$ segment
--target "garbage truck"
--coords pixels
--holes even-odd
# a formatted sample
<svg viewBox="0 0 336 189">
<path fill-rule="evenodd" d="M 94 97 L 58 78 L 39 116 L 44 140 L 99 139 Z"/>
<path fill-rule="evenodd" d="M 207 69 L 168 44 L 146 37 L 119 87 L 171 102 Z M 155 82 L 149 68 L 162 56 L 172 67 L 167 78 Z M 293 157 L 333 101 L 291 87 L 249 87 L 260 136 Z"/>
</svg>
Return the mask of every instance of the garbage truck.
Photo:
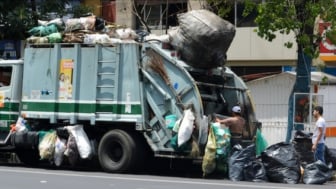
<svg viewBox="0 0 336 189">
<path fill-rule="evenodd" d="M 16 60 L 0 60 L 0 130 L 1 134 L 0 153 L 15 153 L 21 162 L 31 165 L 38 163 L 41 159 L 40 147 L 44 134 L 55 130 L 58 137 L 62 137 L 61 133 L 69 127 L 81 127 L 89 144 L 90 154 L 87 159 L 97 157 L 103 170 L 110 172 L 124 172 L 136 169 L 150 153 L 153 157 L 192 159 L 202 159 L 212 115 L 219 114 L 229 116 L 231 108 L 238 104 L 242 107 L 243 117 L 247 120 L 243 134 L 243 140 L 249 141 L 253 140 L 258 124 L 248 90 L 242 79 L 225 66 L 211 69 L 198 69 L 190 66 L 180 59 L 177 51 L 162 42 L 153 41 L 144 43 L 127 42 L 110 45 L 96 44 L 91 45 L 83 44 L 65 44 L 59 43 L 38 45 L 28 44 L 24 53 L 24 59 Z M 192 149 L 173 144 L 174 137 L 180 132 L 179 127 L 187 109 L 192 110 L 194 117 L 192 128 L 189 134 L 181 133 L 186 136 L 186 143 L 193 143 L 192 148 L 197 148 L 198 153 L 191 153 Z M 19 125 L 25 128 L 20 128 L 12 129 Z"/>
<path fill-rule="evenodd" d="M 242 109 L 242 115 L 246 121 L 242 134 L 243 143 L 253 142 L 257 129 L 261 125 L 256 118 L 249 91 L 243 80 L 225 65 L 226 53 L 235 34 L 234 25 L 207 11 L 201 10 L 179 16 L 180 27 L 171 34 L 168 41 L 146 38 L 146 40 L 116 40 L 112 41 L 104 35 L 108 42 L 99 40 L 89 43 L 67 42 L 59 43 L 33 43 L 28 41 L 24 49 L 24 58 L 17 60 L 0 60 L 0 154 L 13 154 L 22 162 L 29 165 L 36 165 L 42 161 L 50 161 L 57 166 L 68 164 L 75 166 L 82 161 L 97 161 L 104 171 L 118 173 L 136 170 L 145 165 L 146 160 L 153 158 L 163 158 L 193 160 L 200 160 L 204 157 L 210 126 L 216 116 L 230 116 L 232 107 L 239 105 Z"/>
</svg>

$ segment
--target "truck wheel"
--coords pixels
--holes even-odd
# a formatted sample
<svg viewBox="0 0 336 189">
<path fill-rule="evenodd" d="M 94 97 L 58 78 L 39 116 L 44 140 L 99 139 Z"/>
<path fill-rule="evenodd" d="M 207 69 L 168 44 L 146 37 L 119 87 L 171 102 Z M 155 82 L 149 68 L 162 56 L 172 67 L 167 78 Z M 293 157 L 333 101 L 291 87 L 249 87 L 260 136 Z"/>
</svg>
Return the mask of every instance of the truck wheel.
<svg viewBox="0 0 336 189">
<path fill-rule="evenodd" d="M 99 144 L 98 151 L 98 155 L 100 164 L 104 171 L 108 172 L 112 172 L 119 173 L 129 171 L 133 169 L 136 163 L 137 153 L 138 152 L 136 143 L 133 137 L 125 131 L 116 129 L 117 130 L 112 130 L 105 134 L 101 140 Z"/>
</svg>

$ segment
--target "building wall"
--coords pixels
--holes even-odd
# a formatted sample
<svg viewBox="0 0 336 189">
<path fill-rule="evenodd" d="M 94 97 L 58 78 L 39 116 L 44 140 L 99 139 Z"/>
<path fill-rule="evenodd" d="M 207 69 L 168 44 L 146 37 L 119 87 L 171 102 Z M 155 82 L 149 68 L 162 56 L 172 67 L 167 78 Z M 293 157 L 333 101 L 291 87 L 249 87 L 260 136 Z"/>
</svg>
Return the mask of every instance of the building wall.
<svg viewBox="0 0 336 189">
<path fill-rule="evenodd" d="M 278 34 L 276 39 L 271 42 L 268 41 L 259 37 L 254 30 L 257 28 L 253 27 L 237 27 L 235 37 L 227 53 L 228 59 L 227 65 L 230 66 L 266 66 L 280 66 L 287 65 L 294 66 L 296 63 L 296 49 L 294 44 L 294 48 L 289 49 L 284 47 L 284 43 L 289 41 L 294 42 L 294 34 L 286 35 Z M 116 0 L 116 24 L 121 25 L 135 29 L 136 22 L 136 18 L 132 12 L 132 5 L 130 1 L 120 0 Z M 197 10 L 203 8 L 205 5 L 205 1 L 193 0 L 188 1 L 188 10 Z M 152 33 L 159 35 L 166 34 L 166 30 L 152 30 Z"/>
<path fill-rule="evenodd" d="M 269 144 L 274 144 L 278 142 L 285 141 L 286 136 L 287 132 L 288 120 L 288 101 L 290 93 L 295 81 L 295 76 L 287 73 L 283 73 L 268 77 L 267 77 L 252 81 L 246 83 L 249 89 L 250 89 L 252 98 L 255 105 L 256 112 L 256 116 L 258 120 L 262 122 L 262 132 Z M 329 85 L 318 85 L 318 94 L 323 96 L 324 117 L 326 120 L 327 126 L 330 130 L 336 128 L 336 119 L 334 113 L 336 110 L 336 98 L 333 97 L 336 92 L 336 85 L 331 84 Z M 305 130 L 312 133 L 313 123 L 312 125 L 306 125 Z"/>
<path fill-rule="evenodd" d="M 288 101 L 290 93 L 295 81 L 295 77 L 289 77 L 288 74 L 279 74 L 272 76 L 252 81 L 246 83 L 249 88 L 256 108 L 256 115 L 258 119 L 264 122 L 287 122 L 288 112 Z"/>
<path fill-rule="evenodd" d="M 125 0 L 116 0 L 116 24 L 128 27 L 135 29 L 135 25 L 136 25 L 135 21 L 135 17 L 132 11 L 132 5 L 131 1 Z"/>
<path fill-rule="evenodd" d="M 286 48 L 284 45 L 285 42 L 295 42 L 293 32 L 289 35 L 277 34 L 277 38 L 271 42 L 268 41 L 259 37 L 255 31 L 256 27 L 236 27 L 236 34 L 229 49 L 227 53 L 228 62 L 226 63 L 230 66 L 273 66 L 296 65 L 297 55 L 295 45 L 290 49 Z"/>
</svg>

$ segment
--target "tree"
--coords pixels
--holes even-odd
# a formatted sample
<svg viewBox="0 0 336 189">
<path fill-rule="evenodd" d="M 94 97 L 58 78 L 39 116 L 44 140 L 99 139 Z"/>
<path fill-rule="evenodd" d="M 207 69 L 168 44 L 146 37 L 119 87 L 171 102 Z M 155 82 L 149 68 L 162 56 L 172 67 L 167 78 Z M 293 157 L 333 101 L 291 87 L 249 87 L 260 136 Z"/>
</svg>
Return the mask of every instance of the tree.
<svg viewBox="0 0 336 189">
<path fill-rule="evenodd" d="M 25 37 L 26 28 L 32 26 L 32 15 L 30 14 L 28 8 L 27 10 L 26 2 L 21 0 L 2 0 L 4 1 L 0 1 L 0 32 L 1 34 L 0 39 L 24 39 Z"/>
<path fill-rule="evenodd" d="M 37 5 L 35 0 L 0 0 L 0 39 L 9 39 L 20 40 L 24 39 L 28 37 L 27 31 L 33 27 L 37 25 L 37 20 L 45 18 L 46 13 L 55 12 L 59 15 L 64 15 L 65 6 L 70 0 L 64 0 L 52 1 L 48 0 L 40 1 L 39 5 L 39 9 L 37 9 Z"/>
<path fill-rule="evenodd" d="M 245 3 L 247 8 L 244 14 L 248 14 L 252 9 L 256 8 L 258 12 L 258 15 L 255 21 L 258 25 L 257 34 L 261 37 L 269 41 L 271 41 L 277 37 L 277 33 L 285 34 L 294 33 L 297 46 L 296 80 L 288 102 L 289 106 L 288 111 L 288 126 L 286 140 L 288 143 L 292 136 L 292 129 L 303 130 L 303 124 L 296 128 L 293 128 L 293 116 L 294 109 L 293 105 L 294 97 L 294 93 L 310 93 L 310 75 L 312 63 L 312 59 L 318 57 L 319 53 L 319 49 L 317 48 L 322 39 L 320 32 L 315 32 L 316 20 L 318 18 L 331 24 L 331 30 L 326 34 L 332 41 L 334 40 L 336 23 L 336 4 L 335 0 L 263 0 L 263 2 L 255 0 L 243 0 Z M 287 41 L 284 45 L 292 49 L 293 43 Z M 224 2 L 229 0 L 208 0 L 213 3 Z"/>
</svg>

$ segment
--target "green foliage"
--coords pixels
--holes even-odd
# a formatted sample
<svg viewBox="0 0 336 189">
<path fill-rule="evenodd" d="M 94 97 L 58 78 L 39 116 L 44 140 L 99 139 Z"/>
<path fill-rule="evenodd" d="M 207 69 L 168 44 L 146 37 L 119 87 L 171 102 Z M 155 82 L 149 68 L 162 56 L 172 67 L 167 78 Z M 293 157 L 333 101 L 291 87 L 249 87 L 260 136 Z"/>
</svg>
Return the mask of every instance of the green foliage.
<svg viewBox="0 0 336 189">
<path fill-rule="evenodd" d="M 334 44 L 336 44 L 336 30 L 331 30 L 333 31 L 328 32 L 326 35 L 329 40 Z"/>
<path fill-rule="evenodd" d="M 314 32 L 315 23 L 317 18 L 320 16 L 324 21 L 328 21 L 334 23 L 336 19 L 336 8 L 334 0 L 286 0 L 288 1 L 280 0 L 266 0 L 266 2 L 258 5 L 258 15 L 255 22 L 258 24 L 258 28 L 257 32 L 259 36 L 267 40 L 271 41 L 276 38 L 275 32 L 279 32 L 283 34 L 288 34 L 293 31 L 298 45 L 304 52 L 311 57 L 317 57 L 319 53 L 316 47 L 321 39 L 321 34 Z M 288 41 L 285 44 L 286 47 L 292 47 Z M 335 31 L 333 28 L 331 31 Z"/>
<path fill-rule="evenodd" d="M 25 34 L 26 28 L 27 26 L 31 26 L 33 24 L 31 14 L 29 14 L 29 11 L 24 1 L 20 0 L 4 0 L 0 2 L 0 40 L 3 39 L 21 39 L 25 38 Z"/>
<path fill-rule="evenodd" d="M 76 18 L 78 18 L 89 13 L 92 13 L 94 9 L 92 8 L 94 7 L 84 5 L 81 5 L 74 7 L 73 11 L 75 19 Z"/>
<path fill-rule="evenodd" d="M 40 4 L 39 18 L 44 18 L 48 19 L 48 14 L 51 13 L 55 13 L 56 15 L 61 17 L 62 16 L 66 14 L 66 10 L 65 7 L 67 3 L 68 5 L 70 1 L 68 0 L 45 0 L 40 3 Z"/>
<path fill-rule="evenodd" d="M 5 39 L 10 39 L 19 40 L 25 39 L 30 35 L 26 32 L 37 24 L 37 19 L 42 19 L 47 18 L 48 13 L 55 13 L 59 16 L 63 15 L 65 11 L 65 4 L 70 2 L 67 0 L 41 0 L 39 6 L 39 11 L 32 11 L 37 9 L 36 5 L 37 0 L 0 0 L 0 40 Z"/>
<path fill-rule="evenodd" d="M 257 23 L 258 27 L 256 31 L 259 36 L 269 41 L 273 41 L 277 37 L 276 33 L 285 34 L 294 33 L 297 44 L 305 53 L 311 57 L 317 57 L 319 53 L 316 47 L 317 47 L 322 37 L 320 33 L 314 32 L 314 28 L 316 25 L 316 18 L 319 17 L 325 21 L 331 22 L 332 26 L 331 30 L 327 32 L 327 36 L 331 41 L 332 43 L 336 44 L 336 4 L 335 0 L 266 0 L 262 4 L 260 0 L 236 0 L 240 2 L 244 2 L 245 8 L 242 16 L 248 16 L 252 11 L 257 10 L 258 15 L 255 21 Z M 235 0 L 207 0 L 213 12 L 224 18 L 227 17 L 234 5 Z M 293 47 L 293 42 L 285 42 L 285 46 L 289 48 Z"/>
<path fill-rule="evenodd" d="M 212 11 L 221 17 L 225 18 L 230 12 L 232 8 L 234 5 L 234 1 L 230 0 L 207 0 L 207 2 L 211 8 L 212 10 L 210 11 Z"/>
</svg>

